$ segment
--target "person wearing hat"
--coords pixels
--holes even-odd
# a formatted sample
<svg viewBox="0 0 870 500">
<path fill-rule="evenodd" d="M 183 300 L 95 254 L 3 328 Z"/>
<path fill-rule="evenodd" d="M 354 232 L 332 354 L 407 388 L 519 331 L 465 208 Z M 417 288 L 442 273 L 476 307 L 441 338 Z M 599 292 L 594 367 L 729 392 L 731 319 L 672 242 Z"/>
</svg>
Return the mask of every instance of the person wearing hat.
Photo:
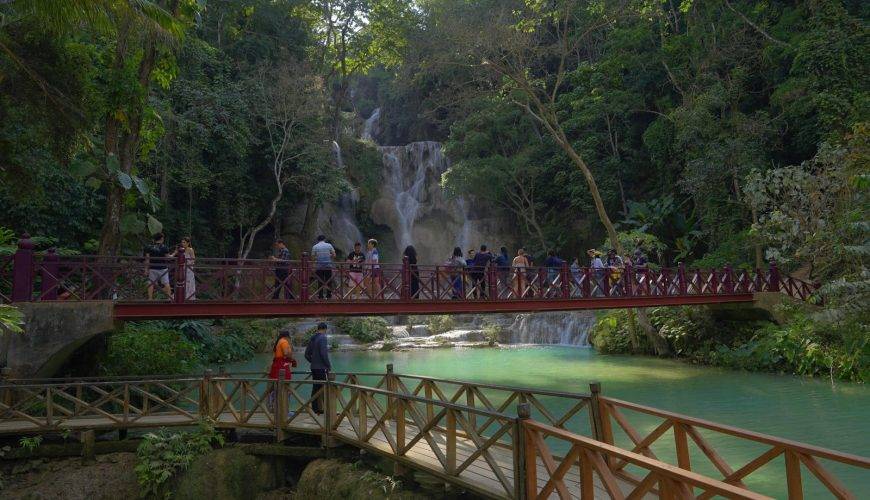
<svg viewBox="0 0 870 500">
<path fill-rule="evenodd" d="M 607 256 L 606 265 L 610 270 L 610 274 L 612 287 L 611 292 L 612 295 L 620 295 L 622 291 L 622 287 L 619 281 L 621 279 L 624 268 L 624 261 L 617 253 L 615 249 L 610 249 Z"/>
<path fill-rule="evenodd" d="M 601 252 L 595 249 L 590 249 L 586 251 L 590 259 L 590 268 L 592 268 L 594 278 L 597 285 L 596 289 L 592 290 L 592 296 L 600 296 L 604 294 L 603 290 L 604 290 L 603 280 L 604 276 L 604 265 L 601 259 Z"/>
<path fill-rule="evenodd" d="M 326 334 L 328 328 L 326 323 L 320 321 L 314 334 L 310 339 L 304 355 L 305 359 L 309 361 L 312 378 L 314 380 L 326 380 L 328 372 L 332 370 L 328 352 L 328 342 Z M 312 403 L 312 410 L 318 415 L 323 414 L 322 393 L 323 384 L 319 383 L 313 383 L 311 391 Z"/>
</svg>

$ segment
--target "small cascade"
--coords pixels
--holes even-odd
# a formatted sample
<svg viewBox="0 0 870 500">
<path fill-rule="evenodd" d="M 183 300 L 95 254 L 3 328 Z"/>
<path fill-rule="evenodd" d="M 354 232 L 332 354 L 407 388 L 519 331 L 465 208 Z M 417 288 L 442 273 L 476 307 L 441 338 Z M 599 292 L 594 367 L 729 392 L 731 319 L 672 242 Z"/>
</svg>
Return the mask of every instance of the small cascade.
<svg viewBox="0 0 870 500">
<path fill-rule="evenodd" d="M 369 118 L 365 120 L 362 131 L 360 135 L 360 140 L 366 141 L 375 142 L 374 137 L 377 133 L 377 128 L 381 113 L 380 107 L 377 107 L 372 113 Z"/>
<path fill-rule="evenodd" d="M 505 329 L 510 332 L 512 344 L 554 344 L 589 347 L 589 341 L 588 336 L 595 320 L 594 314 L 587 312 L 569 312 L 565 313 L 533 313 L 517 315 L 512 325 Z"/>
</svg>

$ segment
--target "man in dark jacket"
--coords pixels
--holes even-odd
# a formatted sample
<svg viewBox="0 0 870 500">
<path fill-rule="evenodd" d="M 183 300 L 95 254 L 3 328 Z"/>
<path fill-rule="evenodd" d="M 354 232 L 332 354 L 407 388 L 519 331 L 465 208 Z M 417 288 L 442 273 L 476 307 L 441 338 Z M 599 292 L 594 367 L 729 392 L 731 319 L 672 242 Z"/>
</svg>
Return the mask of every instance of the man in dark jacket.
<svg viewBox="0 0 870 500">
<path fill-rule="evenodd" d="M 327 380 L 327 375 L 331 368 L 328 351 L 328 343 L 326 334 L 327 328 L 327 324 L 322 322 L 318 324 L 316 332 L 311 338 L 309 342 L 304 355 L 310 364 L 310 368 L 313 380 Z M 312 402 L 312 409 L 317 414 L 323 414 L 323 395 L 319 393 L 323 387 L 323 384 L 317 383 L 312 384 L 311 396 L 319 395 Z"/>
</svg>

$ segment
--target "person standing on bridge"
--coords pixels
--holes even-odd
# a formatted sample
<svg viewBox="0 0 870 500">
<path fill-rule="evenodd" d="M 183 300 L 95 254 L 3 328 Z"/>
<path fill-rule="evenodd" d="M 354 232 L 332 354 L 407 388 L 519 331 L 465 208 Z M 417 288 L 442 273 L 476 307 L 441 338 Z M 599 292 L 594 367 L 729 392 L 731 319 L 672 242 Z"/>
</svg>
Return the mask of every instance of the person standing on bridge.
<svg viewBox="0 0 870 500">
<path fill-rule="evenodd" d="M 328 243 L 324 235 L 317 236 L 317 242 L 312 248 L 312 252 L 315 262 L 315 273 L 318 283 L 318 298 L 323 299 L 325 294 L 325 299 L 331 299 L 332 295 L 333 260 L 336 256 L 336 252 L 332 244 Z"/>
<path fill-rule="evenodd" d="M 525 254 L 525 250 L 522 248 L 518 248 L 517 255 L 512 262 L 512 266 L 514 271 L 512 279 L 512 287 L 514 291 L 514 297 L 518 298 L 522 298 L 524 294 L 522 288 L 522 281 L 525 275 L 526 270 L 529 266 L 529 259 Z"/>
<path fill-rule="evenodd" d="M 298 365 L 292 354 L 292 345 L 290 341 L 290 332 L 282 329 L 279 333 L 273 346 L 273 360 L 269 370 L 269 379 L 278 380 L 281 370 L 284 370 L 287 381 L 292 378 L 292 368 Z M 268 401 L 269 409 L 274 410 L 275 400 L 274 384 L 271 385 Z"/>
<path fill-rule="evenodd" d="M 288 282 L 290 258 L 290 252 L 285 243 L 282 239 L 278 239 L 274 244 L 278 255 L 270 256 L 270 260 L 275 261 L 276 265 L 274 270 L 275 278 L 274 289 L 272 297 L 274 300 L 280 299 L 281 290 L 285 290 L 285 299 L 289 300 L 294 298 L 292 292 L 290 283 Z"/>
<path fill-rule="evenodd" d="M 328 342 L 326 334 L 328 328 L 326 323 L 320 322 L 315 333 L 310 339 L 304 355 L 310 364 L 311 375 L 313 380 L 320 381 L 326 380 L 328 372 L 332 370 L 328 350 Z M 312 408 L 315 413 L 319 415 L 323 414 L 322 393 L 323 383 L 313 383 L 311 391 L 312 404 Z"/>
<path fill-rule="evenodd" d="M 164 243 L 165 239 L 163 232 L 153 235 L 153 243 L 145 248 L 145 262 L 147 267 L 146 276 L 148 280 L 147 293 L 149 301 L 153 299 L 154 290 L 156 285 L 159 285 L 165 294 L 172 300 L 172 295 L 169 280 L 169 272 L 167 264 L 167 258 L 171 251 Z"/>
<path fill-rule="evenodd" d="M 185 300 L 196 300 L 196 284 L 194 271 L 195 259 L 195 252 L 189 236 L 185 236 L 181 240 L 180 246 L 176 252 L 183 252 L 185 256 Z"/>
</svg>

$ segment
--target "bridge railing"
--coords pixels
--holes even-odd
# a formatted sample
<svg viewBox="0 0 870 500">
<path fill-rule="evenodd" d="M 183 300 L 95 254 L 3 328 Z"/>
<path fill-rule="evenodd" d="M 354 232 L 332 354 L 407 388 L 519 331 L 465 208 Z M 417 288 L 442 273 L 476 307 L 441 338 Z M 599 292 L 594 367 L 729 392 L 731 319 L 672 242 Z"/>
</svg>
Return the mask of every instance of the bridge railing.
<svg viewBox="0 0 870 500">
<path fill-rule="evenodd" d="M 781 276 L 774 263 L 766 270 L 735 270 L 727 266 L 720 269 L 689 269 L 682 265 L 675 268 L 608 268 L 572 267 L 564 264 L 560 267 L 500 267 L 493 265 L 482 268 L 441 265 L 382 264 L 338 262 L 323 268 L 305 255 L 298 261 L 198 258 L 191 263 L 181 253 L 174 258 L 158 259 L 130 256 L 60 256 L 51 251 L 38 255 L 24 244 L 14 256 L 0 257 L 0 302 L 72 300 L 109 300 L 131 303 L 147 301 L 149 284 L 154 285 L 153 300 L 179 303 L 192 302 L 311 303 L 329 301 L 348 303 L 361 302 L 401 302 L 558 300 L 639 297 L 726 296 L 768 291 L 779 291 L 804 300 L 816 290 L 814 285 L 791 276 Z M 165 294 L 164 283 L 169 286 L 170 294 Z"/>
<path fill-rule="evenodd" d="M 804 472 L 809 471 L 830 494 L 837 498 L 856 498 L 855 494 L 829 469 L 830 465 L 838 466 L 844 473 L 870 473 L 870 459 L 759 433 L 607 397 L 596 397 L 600 427 L 597 438 L 606 443 L 623 447 L 648 458 L 668 462 L 684 470 L 701 470 L 706 476 L 719 477 L 725 483 L 746 489 L 746 481 L 764 467 L 769 467 L 781 456 L 784 460 L 784 476 L 789 499 L 803 499 Z M 735 470 L 717 446 L 723 449 L 734 439 L 752 444 L 755 451 L 749 458 L 732 453 L 731 462 L 740 461 L 741 465 Z M 633 462 L 624 458 L 609 463 L 613 472 L 637 484 L 641 481 L 626 470 Z M 706 490 L 699 498 L 709 499 L 718 493 Z M 642 432 L 637 429 L 641 425 L 650 432 Z M 696 448 L 699 452 L 692 453 L 691 448 Z"/>
<path fill-rule="evenodd" d="M 157 425 L 181 425 L 195 423 L 199 420 L 199 397 L 202 387 L 202 378 L 189 376 L 162 379 L 99 381 L 69 381 L 49 383 L 28 383 L 21 381 L 0 386 L 0 422 L 3 432 L 48 432 L 63 428 L 112 428 L 153 427 Z"/>
<path fill-rule="evenodd" d="M 546 500 L 556 493 L 561 498 L 573 498 L 565 477 L 579 468 L 578 480 L 581 499 L 592 499 L 603 496 L 595 493 L 598 488 L 611 498 L 643 498 L 653 490 L 659 498 L 673 499 L 696 498 L 696 490 L 700 491 L 702 497 L 717 495 L 727 498 L 760 500 L 768 497 L 657 461 L 644 456 L 525 418 L 521 421 L 524 432 L 524 451 L 526 498 Z M 616 474 L 611 464 L 616 462 L 632 464 L 644 473 L 643 478 L 627 491 L 621 485 L 621 477 Z M 548 437 L 561 441 L 567 449 L 563 456 L 554 455 L 546 441 Z M 540 459 L 547 473 L 543 487 L 538 480 L 539 470 L 538 463 Z"/>
<path fill-rule="evenodd" d="M 328 415 L 335 415 L 330 424 L 331 433 L 336 439 L 391 456 L 401 462 L 425 467 L 430 473 L 463 485 L 488 496 L 515 498 L 519 497 L 515 471 L 519 469 L 514 450 L 521 432 L 516 416 L 388 390 L 333 381 L 329 386 L 331 393 Z M 494 422 L 488 433 L 481 432 L 474 422 L 484 419 Z"/>
<path fill-rule="evenodd" d="M 192 425 L 203 417 L 213 418 L 218 426 L 273 429 L 280 440 L 288 430 L 319 435 L 328 443 L 331 438 L 346 441 L 407 460 L 421 459 L 434 474 L 461 482 L 470 474 L 489 473 L 495 486 L 507 496 L 530 493 L 530 484 L 538 484 L 533 496 L 547 498 L 549 489 L 561 492 L 559 481 L 577 464 L 585 476 L 590 466 L 607 491 L 610 479 L 623 481 L 640 495 L 643 491 L 673 492 L 678 497 L 689 491 L 704 499 L 770 481 L 755 476 L 782 457 L 784 473 L 776 475 L 790 499 L 801 499 L 808 479 L 814 478 L 835 498 L 857 498 L 846 484 L 870 472 L 869 459 L 603 396 L 595 383 L 588 394 L 543 390 L 394 373 L 389 365 L 385 373 L 332 373 L 327 381 L 313 381 L 307 373 L 282 374 L 277 381 L 258 374 L 213 374 L 144 378 L 120 377 L 74 380 L 7 380 L 0 383 L 0 434 L 21 434 L 91 429 L 117 429 Z M 517 481 L 517 472 L 529 461 L 530 445 L 550 478 L 549 484 Z M 695 473 L 714 478 L 722 484 L 698 483 Z M 687 472 L 676 479 L 674 469 Z M 516 416 L 513 408 L 524 408 Z"/>
</svg>

